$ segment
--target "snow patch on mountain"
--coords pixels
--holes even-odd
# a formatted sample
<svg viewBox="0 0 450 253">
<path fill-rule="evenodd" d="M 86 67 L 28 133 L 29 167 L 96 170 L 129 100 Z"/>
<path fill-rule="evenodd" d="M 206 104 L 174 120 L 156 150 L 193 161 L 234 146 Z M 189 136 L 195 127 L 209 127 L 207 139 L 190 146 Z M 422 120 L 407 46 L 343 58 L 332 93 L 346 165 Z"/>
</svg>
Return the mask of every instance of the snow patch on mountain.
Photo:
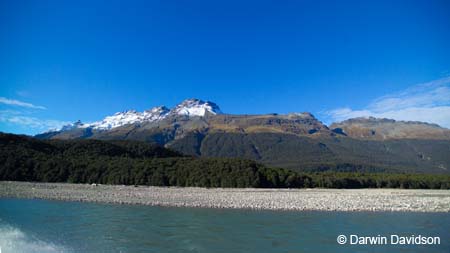
<svg viewBox="0 0 450 253">
<path fill-rule="evenodd" d="M 192 116 L 205 116 L 207 112 L 208 113 L 214 114 L 214 115 L 222 113 L 220 109 L 215 103 L 208 101 L 204 101 L 197 99 L 188 99 L 186 100 L 185 100 L 181 103 L 171 110 L 171 114 L 181 115 Z"/>
<path fill-rule="evenodd" d="M 116 113 L 114 115 L 105 117 L 103 120 L 90 123 L 83 123 L 80 121 L 63 126 L 60 130 L 50 130 L 53 131 L 65 131 L 77 128 L 90 128 L 100 130 L 108 130 L 130 124 L 136 124 L 146 122 L 157 122 L 169 116 L 184 115 L 189 117 L 192 116 L 197 116 L 204 117 L 207 113 L 216 114 L 221 114 L 220 108 L 215 103 L 208 101 L 204 101 L 197 99 L 187 99 L 171 110 L 164 106 L 159 106 L 142 112 L 138 112 L 134 110 L 130 110 Z"/>
<path fill-rule="evenodd" d="M 311 119 L 315 119 L 315 116 L 312 114 L 308 112 L 292 112 L 294 113 L 289 113 L 288 116 L 291 117 L 302 118 L 306 119 L 310 118 Z"/>
<path fill-rule="evenodd" d="M 60 128 L 53 128 L 43 133 L 55 132 L 60 131 L 67 131 L 71 130 L 75 128 L 83 128 L 86 126 L 79 120 L 73 123 L 70 123 L 65 125 Z"/>
<path fill-rule="evenodd" d="M 166 117 L 169 113 L 169 109 L 164 106 L 159 106 L 143 112 L 138 112 L 134 110 L 130 110 L 122 112 L 115 113 L 114 115 L 105 117 L 102 121 L 99 121 L 88 124 L 85 123 L 86 127 L 90 127 L 94 129 L 103 130 L 107 130 L 129 124 L 133 124 L 145 122 L 152 122 L 160 120 Z"/>
</svg>

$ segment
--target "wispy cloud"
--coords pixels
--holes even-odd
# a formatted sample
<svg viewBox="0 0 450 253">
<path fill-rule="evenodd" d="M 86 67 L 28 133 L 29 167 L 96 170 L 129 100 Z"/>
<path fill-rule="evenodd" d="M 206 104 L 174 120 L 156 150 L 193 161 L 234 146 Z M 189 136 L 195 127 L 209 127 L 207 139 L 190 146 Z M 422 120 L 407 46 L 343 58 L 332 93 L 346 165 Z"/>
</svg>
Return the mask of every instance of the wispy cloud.
<svg viewBox="0 0 450 253">
<path fill-rule="evenodd" d="M 34 105 L 33 104 L 21 101 L 7 98 L 3 97 L 0 97 L 0 103 L 8 105 L 11 105 L 16 106 L 29 108 L 36 109 L 46 109 L 44 106 Z"/>
<path fill-rule="evenodd" d="M 57 129 L 69 123 L 69 122 L 57 120 L 49 119 L 42 119 L 31 116 L 26 115 L 21 112 L 12 110 L 2 110 L 0 113 L 0 123 L 5 123 L 19 126 L 29 128 L 33 132 L 37 133 L 47 131 L 53 129 Z"/>
<path fill-rule="evenodd" d="M 450 77 L 430 82 L 413 86 L 405 90 L 378 98 L 368 104 L 365 108 L 359 109 L 355 109 L 347 107 L 338 108 L 325 112 L 326 116 L 330 117 L 334 121 L 341 121 L 349 118 L 360 117 L 368 117 L 389 118 L 398 120 L 417 121 L 421 121 L 435 123 L 445 127 L 450 128 Z"/>
</svg>

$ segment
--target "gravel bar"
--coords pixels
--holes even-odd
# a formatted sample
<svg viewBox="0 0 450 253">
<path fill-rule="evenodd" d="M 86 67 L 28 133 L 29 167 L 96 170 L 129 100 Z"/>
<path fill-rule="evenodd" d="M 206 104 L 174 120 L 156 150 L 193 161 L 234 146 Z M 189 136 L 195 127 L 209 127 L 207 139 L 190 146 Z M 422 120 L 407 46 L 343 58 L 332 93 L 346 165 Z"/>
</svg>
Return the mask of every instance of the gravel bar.
<svg viewBox="0 0 450 253">
<path fill-rule="evenodd" d="M 0 198 L 31 198 L 70 201 L 80 201 L 125 204 L 137 204 L 157 206 L 193 207 L 216 208 L 228 208 L 286 210 L 355 211 L 402 211 L 425 212 L 450 212 L 450 190 L 414 190 L 392 189 L 268 189 L 242 188 L 210 188 L 180 187 L 125 186 L 117 185 L 95 185 L 83 184 L 18 182 L 0 181 Z"/>
</svg>

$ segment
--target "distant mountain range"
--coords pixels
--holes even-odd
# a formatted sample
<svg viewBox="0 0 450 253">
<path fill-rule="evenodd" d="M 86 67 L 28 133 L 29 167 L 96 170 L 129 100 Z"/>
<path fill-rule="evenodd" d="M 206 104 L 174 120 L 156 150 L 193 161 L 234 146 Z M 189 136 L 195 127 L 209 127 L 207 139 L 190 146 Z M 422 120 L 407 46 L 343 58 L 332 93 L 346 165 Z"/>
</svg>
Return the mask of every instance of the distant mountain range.
<svg viewBox="0 0 450 253">
<path fill-rule="evenodd" d="M 450 130 L 434 124 L 419 122 L 410 122 L 371 118 L 356 118 L 332 124 L 328 127 L 309 113 L 249 115 L 234 115 L 222 113 L 218 105 L 212 102 L 189 98 L 171 109 L 164 106 L 156 107 L 143 112 L 131 111 L 120 112 L 93 123 L 83 123 L 79 121 L 61 128 L 34 136 L 43 139 L 86 139 L 117 140 L 137 140 L 159 144 L 189 155 L 208 157 L 236 157 L 252 159 L 268 165 L 299 170 L 392 171 L 443 173 L 450 173 Z"/>
</svg>

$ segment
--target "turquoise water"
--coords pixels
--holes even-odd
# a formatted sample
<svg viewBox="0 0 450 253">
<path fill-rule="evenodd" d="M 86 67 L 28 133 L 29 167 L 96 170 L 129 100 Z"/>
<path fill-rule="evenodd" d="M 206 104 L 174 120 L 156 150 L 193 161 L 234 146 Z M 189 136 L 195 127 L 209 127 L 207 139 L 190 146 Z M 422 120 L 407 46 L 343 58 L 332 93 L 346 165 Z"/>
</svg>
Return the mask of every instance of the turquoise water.
<svg viewBox="0 0 450 253">
<path fill-rule="evenodd" d="M 375 213 L 365 212 L 350 213 L 342 212 L 303 212 L 238 210 L 185 208 L 172 208 L 103 204 L 38 200 L 0 199 L 0 245 L 2 253 L 15 252 L 225 252 L 383 252 L 450 252 L 450 213 L 402 213 L 380 212 Z M 341 234 L 356 234 L 363 236 L 388 235 L 392 234 L 409 235 L 440 236 L 441 245 L 364 245 L 339 245 L 336 241 L 336 237 Z"/>
</svg>

